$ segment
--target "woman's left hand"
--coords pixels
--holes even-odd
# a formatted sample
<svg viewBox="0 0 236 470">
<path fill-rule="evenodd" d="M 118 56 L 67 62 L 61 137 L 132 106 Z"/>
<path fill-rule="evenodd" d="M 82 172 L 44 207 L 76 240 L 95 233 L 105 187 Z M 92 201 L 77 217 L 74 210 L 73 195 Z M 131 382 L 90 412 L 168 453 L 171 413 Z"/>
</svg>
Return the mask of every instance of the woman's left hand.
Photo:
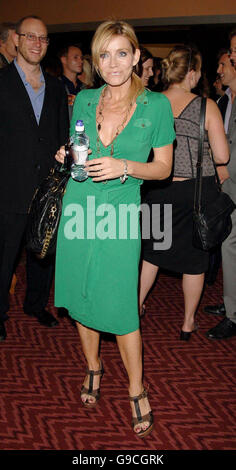
<svg viewBox="0 0 236 470">
<path fill-rule="evenodd" d="M 217 171 L 220 181 L 221 184 L 223 184 L 225 180 L 226 181 L 229 177 L 230 179 L 230 177 L 227 166 L 223 166 L 221 167 L 217 167 Z"/>
<path fill-rule="evenodd" d="M 87 161 L 85 165 L 85 169 L 88 173 L 88 176 L 92 178 L 96 182 L 118 178 L 124 174 L 124 163 L 122 160 L 111 157 L 103 157 L 94 159 Z"/>
</svg>

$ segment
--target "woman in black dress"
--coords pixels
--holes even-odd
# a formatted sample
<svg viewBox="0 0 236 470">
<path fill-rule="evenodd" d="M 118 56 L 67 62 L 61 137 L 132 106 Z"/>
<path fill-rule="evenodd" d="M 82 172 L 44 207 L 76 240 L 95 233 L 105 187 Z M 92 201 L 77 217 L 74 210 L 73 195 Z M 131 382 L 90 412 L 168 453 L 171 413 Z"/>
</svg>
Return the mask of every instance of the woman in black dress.
<svg viewBox="0 0 236 470">
<path fill-rule="evenodd" d="M 183 274 L 183 289 L 185 309 L 184 320 L 180 336 L 180 340 L 189 340 L 192 332 L 196 330 L 194 316 L 201 297 L 204 281 L 204 276 L 208 266 L 209 254 L 192 246 L 192 226 L 195 178 L 198 153 L 198 143 L 201 97 L 191 93 L 191 89 L 195 88 L 201 75 L 201 57 L 198 51 L 185 46 L 176 46 L 163 62 L 164 79 L 167 88 L 164 93 L 170 101 L 175 119 L 176 139 L 172 180 L 161 187 L 157 185 L 147 193 L 145 202 L 149 204 L 151 210 L 153 204 L 159 204 L 162 209 L 165 204 L 169 204 L 168 209 L 172 208 L 172 215 L 168 223 L 168 217 L 164 217 L 165 230 L 169 238 L 169 245 L 163 246 L 160 241 L 157 249 L 157 240 L 151 234 L 151 239 L 143 241 L 143 260 L 140 284 L 140 311 L 143 312 L 143 303 L 155 280 L 159 267 Z M 216 164 L 226 164 L 229 158 L 228 148 L 220 112 L 214 101 L 207 99 L 203 164 L 203 198 L 210 201 L 215 199 L 216 193 L 215 173 L 212 159 L 210 153 L 210 147 Z M 161 220 L 164 216 L 161 209 Z"/>
</svg>

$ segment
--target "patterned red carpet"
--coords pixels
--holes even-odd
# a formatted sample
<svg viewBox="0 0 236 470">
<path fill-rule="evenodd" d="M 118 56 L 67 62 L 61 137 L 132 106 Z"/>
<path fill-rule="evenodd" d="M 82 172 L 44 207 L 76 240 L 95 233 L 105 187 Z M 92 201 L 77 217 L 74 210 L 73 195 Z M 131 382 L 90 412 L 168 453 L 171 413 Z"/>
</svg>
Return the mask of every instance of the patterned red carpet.
<svg viewBox="0 0 236 470">
<path fill-rule="evenodd" d="M 127 378 L 113 337 L 108 336 L 103 339 L 101 349 L 105 369 L 100 404 L 90 411 L 80 404 L 79 391 L 84 378 L 85 366 L 76 330 L 67 319 L 62 319 L 56 328 L 50 329 L 40 326 L 35 319 L 26 316 L 21 312 L 25 280 L 23 260 L 16 271 L 18 280 L 15 293 L 11 298 L 10 320 L 6 323 L 8 335 L 7 341 L 0 344 L 0 450 L 11 450 L 193 450 L 236 449 L 236 428 L 235 411 L 236 407 L 235 384 L 235 338 L 224 341 L 210 341 L 204 335 L 207 330 L 218 322 L 218 318 L 204 314 L 202 309 L 205 304 L 221 302 L 222 282 L 220 273 L 215 286 L 207 286 L 198 316 L 199 330 L 187 344 L 178 340 L 182 321 L 182 304 L 181 279 L 162 273 L 147 303 L 147 313 L 142 322 L 142 329 L 145 352 L 145 383 L 149 384 L 150 398 L 155 416 L 155 431 L 143 441 L 134 436 L 130 424 L 129 402 L 127 398 Z M 51 296 L 51 308 L 54 301 Z"/>
</svg>

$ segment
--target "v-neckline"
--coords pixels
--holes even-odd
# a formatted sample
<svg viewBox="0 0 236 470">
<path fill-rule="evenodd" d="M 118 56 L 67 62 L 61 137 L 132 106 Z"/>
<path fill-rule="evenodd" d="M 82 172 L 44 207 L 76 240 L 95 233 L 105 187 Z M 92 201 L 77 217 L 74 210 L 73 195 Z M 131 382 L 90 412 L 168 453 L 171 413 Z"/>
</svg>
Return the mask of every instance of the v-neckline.
<svg viewBox="0 0 236 470">
<path fill-rule="evenodd" d="M 122 134 L 127 127 L 131 121 L 133 117 L 136 112 L 138 106 L 137 103 L 137 97 L 135 103 L 136 106 L 129 120 L 125 126 L 122 130 L 108 145 L 104 145 L 104 144 L 98 133 L 97 128 L 97 122 L 96 118 L 97 112 L 97 107 L 99 104 L 99 100 L 100 102 L 101 95 L 105 87 L 103 87 L 99 96 L 99 97 L 96 108 L 95 117 L 95 125 L 97 136 L 99 139 L 102 145 L 105 149 L 109 148 L 115 140 L 117 140 L 120 135 Z"/>
</svg>

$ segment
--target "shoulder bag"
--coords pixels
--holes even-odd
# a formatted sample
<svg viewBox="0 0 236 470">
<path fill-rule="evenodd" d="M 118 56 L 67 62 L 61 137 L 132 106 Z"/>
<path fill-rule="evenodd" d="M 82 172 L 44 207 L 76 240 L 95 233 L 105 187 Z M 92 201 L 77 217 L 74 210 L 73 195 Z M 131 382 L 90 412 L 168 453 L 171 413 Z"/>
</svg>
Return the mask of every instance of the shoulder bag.
<svg viewBox="0 0 236 470">
<path fill-rule="evenodd" d="M 202 200 L 202 164 L 203 152 L 206 105 L 206 98 L 202 98 L 200 114 L 200 126 L 198 152 L 197 172 L 195 186 L 193 218 L 193 245 L 197 248 L 201 249 L 205 251 L 209 251 L 224 241 L 230 233 L 232 229 L 232 223 L 230 215 L 232 213 L 236 206 L 228 194 L 221 191 L 221 186 L 217 172 L 215 167 L 217 189 L 218 189 L 216 200 L 206 204 Z"/>
<path fill-rule="evenodd" d="M 56 163 L 54 168 L 51 169 L 49 174 L 43 181 L 35 193 L 30 207 L 26 232 L 26 247 L 37 255 L 41 259 L 45 258 L 45 256 L 54 254 L 56 250 L 57 233 L 62 209 L 62 202 L 66 187 L 70 174 L 69 147 L 66 145 L 66 154 L 65 161 L 63 165 Z"/>
</svg>

